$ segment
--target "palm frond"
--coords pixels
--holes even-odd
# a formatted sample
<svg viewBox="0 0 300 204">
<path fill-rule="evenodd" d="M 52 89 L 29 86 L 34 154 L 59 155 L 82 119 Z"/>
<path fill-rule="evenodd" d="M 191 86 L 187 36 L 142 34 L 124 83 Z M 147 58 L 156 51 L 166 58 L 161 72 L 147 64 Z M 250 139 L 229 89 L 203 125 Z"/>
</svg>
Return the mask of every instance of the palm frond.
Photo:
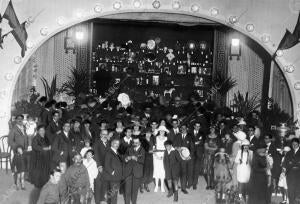
<svg viewBox="0 0 300 204">
<path fill-rule="evenodd" d="M 74 67 L 72 67 L 70 76 L 68 76 L 68 80 L 64 83 L 63 84 L 61 88 L 61 91 L 71 96 L 75 96 L 75 97 L 82 93 L 87 94 L 89 91 L 89 73 L 87 69 L 78 69 Z"/>
<path fill-rule="evenodd" d="M 238 92 L 234 94 L 233 103 L 232 107 L 233 107 L 238 115 L 245 118 L 252 112 L 258 109 L 261 105 L 259 100 L 257 99 L 258 97 L 257 95 L 250 97 L 248 92 L 245 93 L 245 96 L 238 91 Z"/>
<path fill-rule="evenodd" d="M 49 100 L 52 100 L 53 99 L 55 95 L 57 90 L 56 83 L 57 76 L 55 75 L 52 80 L 51 83 L 51 85 L 49 85 L 48 81 L 43 77 L 41 77 L 41 80 L 43 84 L 45 95 Z"/>
<path fill-rule="evenodd" d="M 231 77 L 228 77 L 224 74 L 219 71 L 219 72 L 216 73 L 216 77 L 214 81 L 213 82 L 212 86 L 216 88 L 217 88 L 217 92 L 220 96 L 225 97 L 228 92 L 234 87 L 237 85 L 237 81 Z"/>
</svg>

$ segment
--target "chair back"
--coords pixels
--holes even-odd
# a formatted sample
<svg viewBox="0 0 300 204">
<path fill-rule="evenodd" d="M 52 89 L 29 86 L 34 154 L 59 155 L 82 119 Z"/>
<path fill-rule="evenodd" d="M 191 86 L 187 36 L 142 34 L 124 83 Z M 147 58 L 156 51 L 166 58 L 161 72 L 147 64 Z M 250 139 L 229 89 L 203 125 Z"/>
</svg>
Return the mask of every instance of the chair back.
<svg viewBox="0 0 300 204">
<path fill-rule="evenodd" d="M 0 152 L 7 153 L 11 153 L 11 148 L 9 144 L 8 143 L 8 136 L 3 136 L 1 137 L 0 138 Z"/>
</svg>

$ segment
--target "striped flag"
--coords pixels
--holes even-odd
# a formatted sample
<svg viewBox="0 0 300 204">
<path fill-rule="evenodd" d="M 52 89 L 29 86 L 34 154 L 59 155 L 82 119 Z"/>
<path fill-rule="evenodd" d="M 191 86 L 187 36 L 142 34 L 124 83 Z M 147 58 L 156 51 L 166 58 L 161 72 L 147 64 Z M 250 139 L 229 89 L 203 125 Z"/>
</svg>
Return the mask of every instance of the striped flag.
<svg viewBox="0 0 300 204">
<path fill-rule="evenodd" d="M 7 19 L 9 24 L 12 29 L 11 33 L 13 35 L 17 42 L 20 46 L 22 50 L 21 52 L 21 56 L 24 57 L 25 55 L 25 51 L 27 50 L 26 45 L 26 41 L 28 37 L 28 35 L 25 26 L 25 22 L 21 24 L 20 23 L 17 17 L 11 1 L 10 1 L 7 7 L 3 16 L 3 18 Z"/>
</svg>

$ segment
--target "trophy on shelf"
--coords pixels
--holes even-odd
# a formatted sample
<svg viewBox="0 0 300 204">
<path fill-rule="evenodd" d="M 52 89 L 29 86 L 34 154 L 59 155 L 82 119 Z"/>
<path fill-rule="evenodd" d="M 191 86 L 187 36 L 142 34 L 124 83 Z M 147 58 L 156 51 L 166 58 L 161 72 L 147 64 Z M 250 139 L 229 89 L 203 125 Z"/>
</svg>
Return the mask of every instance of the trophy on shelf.
<svg viewBox="0 0 300 204">
<path fill-rule="evenodd" d="M 158 86 L 159 84 L 159 77 L 160 76 L 156 75 L 154 76 L 153 77 L 153 85 Z"/>
</svg>

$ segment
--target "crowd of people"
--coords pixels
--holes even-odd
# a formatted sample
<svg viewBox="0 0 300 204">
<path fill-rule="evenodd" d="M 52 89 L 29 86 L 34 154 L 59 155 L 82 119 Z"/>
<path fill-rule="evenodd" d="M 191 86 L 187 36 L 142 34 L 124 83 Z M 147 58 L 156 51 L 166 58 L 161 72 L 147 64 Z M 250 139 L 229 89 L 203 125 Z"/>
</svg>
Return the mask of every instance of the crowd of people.
<svg viewBox="0 0 300 204">
<path fill-rule="evenodd" d="M 199 177 L 203 176 L 206 182 L 206 190 L 216 190 L 216 202 L 236 203 L 244 201 L 250 204 L 270 204 L 272 195 L 281 194 L 283 198 L 282 203 L 295 204 L 300 197 L 300 160 L 299 139 L 295 137 L 290 140 L 285 137 L 280 137 L 265 130 L 257 112 L 253 112 L 248 118 L 235 118 L 231 115 L 215 112 L 209 112 L 200 104 L 192 98 L 188 104 L 184 105 L 180 104 L 178 99 L 172 106 L 167 108 L 149 101 L 141 106 L 133 104 L 129 107 L 123 108 L 121 103 L 99 103 L 92 98 L 72 117 L 65 103 L 61 102 L 49 101 L 43 96 L 39 101 L 41 108 L 41 114 L 36 122 L 30 115 L 25 122 L 23 114 L 16 116 L 9 134 L 9 143 L 14 153 L 12 167 L 17 188 L 25 190 L 25 179 L 41 190 L 38 203 L 91 203 L 93 199 L 97 204 L 105 202 L 116 204 L 119 193 L 123 195 L 125 204 L 136 204 L 138 195 L 152 191 L 167 191 L 166 196 L 178 201 L 179 192 L 188 195 L 190 190 L 197 191 Z M 150 188 L 154 183 L 154 189 Z"/>
</svg>

